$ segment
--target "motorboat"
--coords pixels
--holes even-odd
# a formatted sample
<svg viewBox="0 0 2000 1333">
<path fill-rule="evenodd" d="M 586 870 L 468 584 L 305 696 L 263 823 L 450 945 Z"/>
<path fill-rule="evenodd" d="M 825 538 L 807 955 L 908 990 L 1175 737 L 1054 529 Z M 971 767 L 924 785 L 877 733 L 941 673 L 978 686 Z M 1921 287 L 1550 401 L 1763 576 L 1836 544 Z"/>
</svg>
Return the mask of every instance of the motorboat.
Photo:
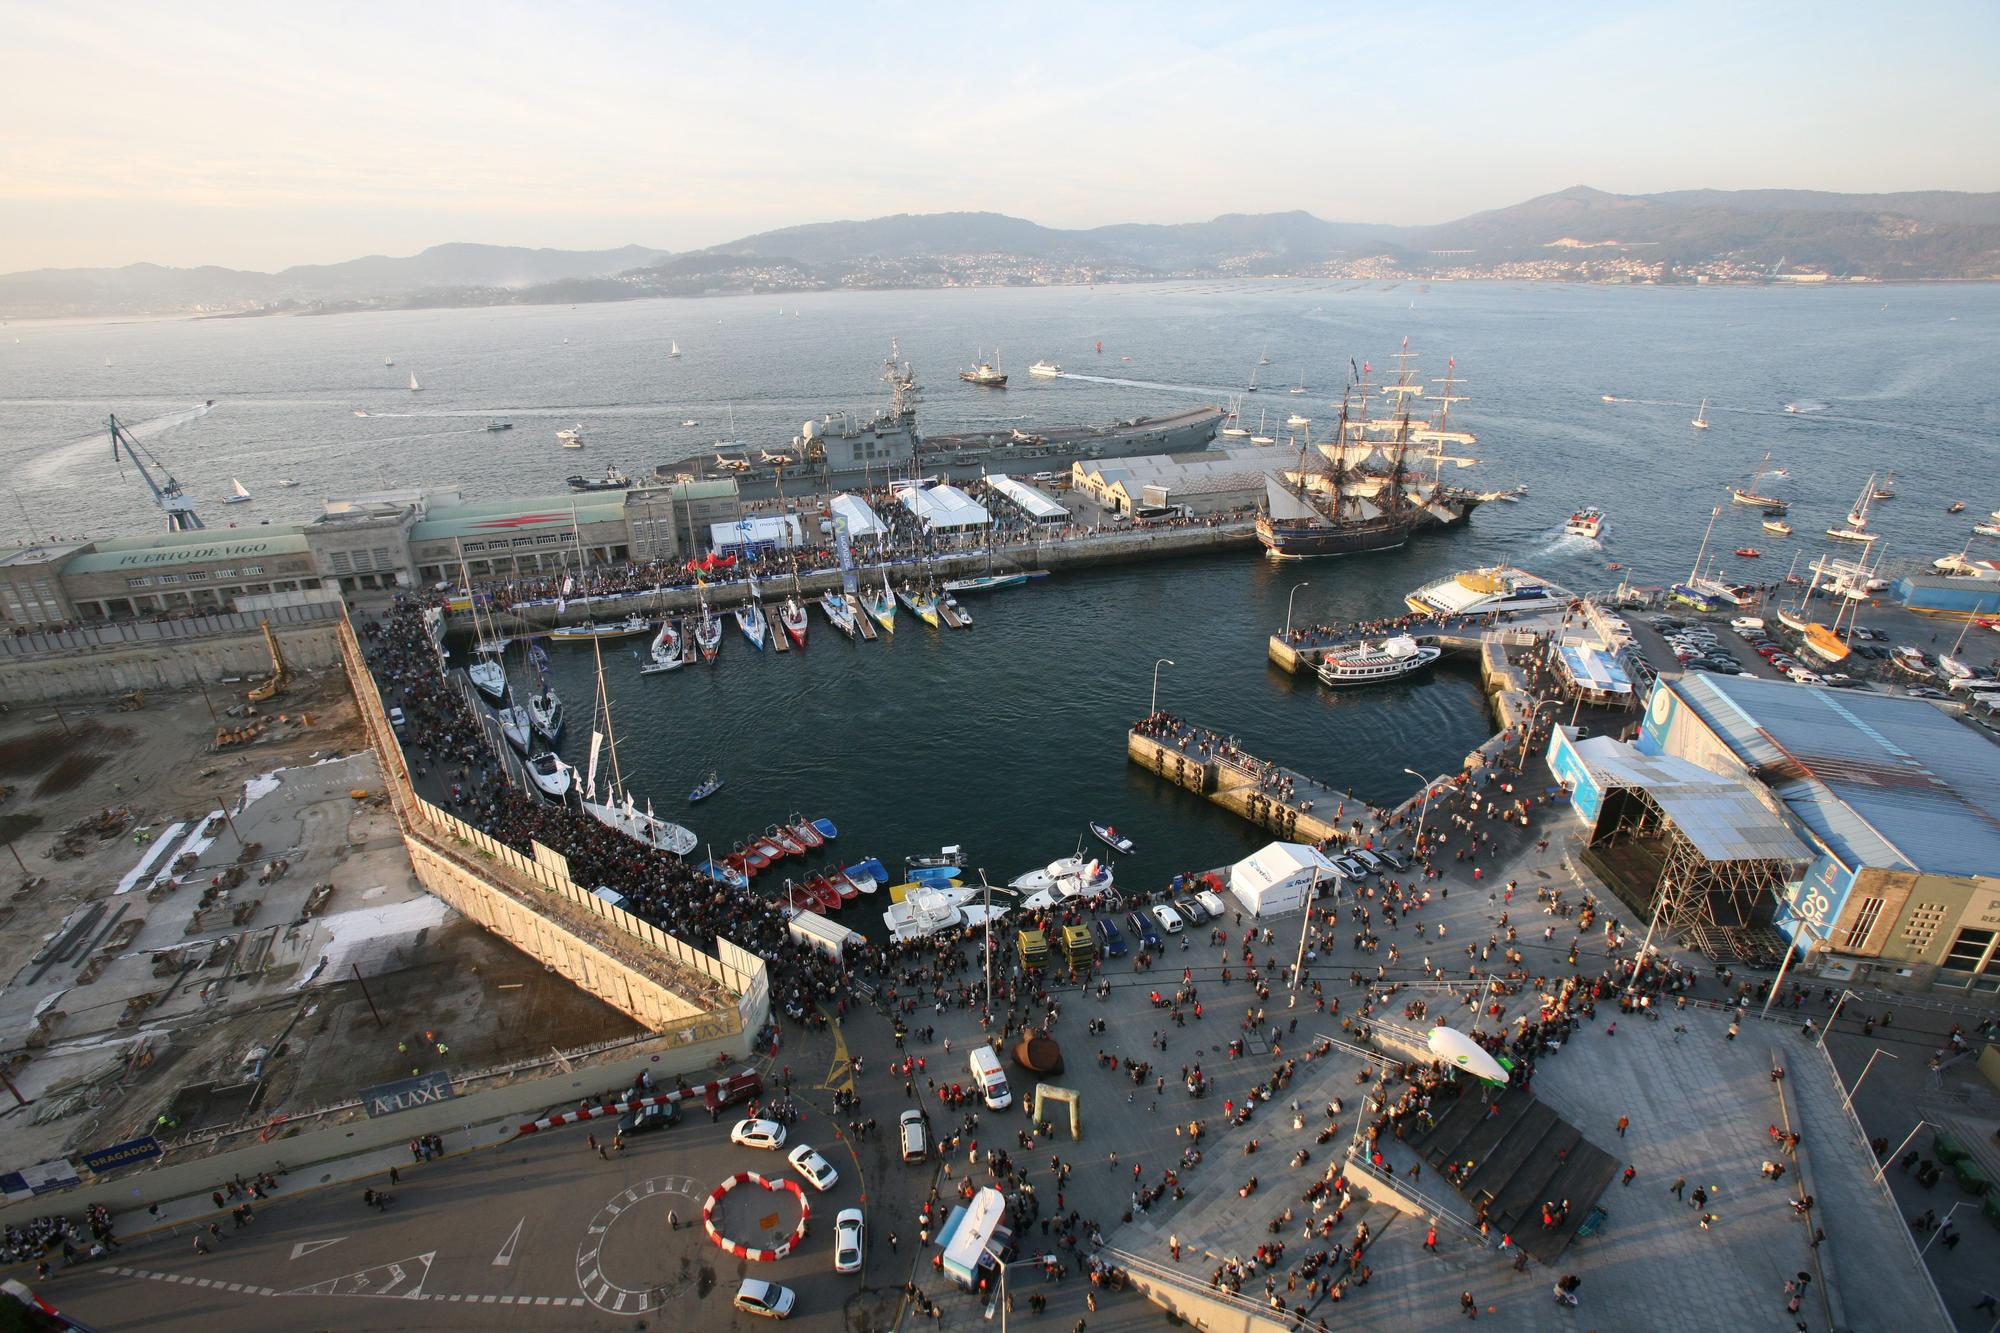
<svg viewBox="0 0 2000 1333">
<path fill-rule="evenodd" d="M 941 615 L 948 613 L 956 618 L 960 628 L 971 628 L 975 622 L 972 614 L 949 593 L 944 593 L 940 600 Z"/>
<path fill-rule="evenodd" d="M 792 834 L 789 829 L 774 825 L 766 829 L 762 840 L 775 846 L 784 854 L 790 856 L 804 855 L 805 848 Z"/>
<path fill-rule="evenodd" d="M 575 770 L 552 752 L 544 751 L 531 757 L 526 766 L 531 782 L 545 795 L 558 800 L 565 798 L 574 787 L 576 779 Z"/>
<path fill-rule="evenodd" d="M 923 890 L 889 906 L 882 916 L 891 940 L 897 942 L 926 938 L 967 926 L 983 924 L 1003 917 L 1008 909 L 956 903 L 934 890 Z"/>
<path fill-rule="evenodd" d="M 582 423 L 578 423 L 571 428 L 557 431 L 555 437 L 564 449 L 582 449 L 584 441 Z"/>
<path fill-rule="evenodd" d="M 275 481 L 275 485 L 282 489 L 288 489 L 297 487 L 300 483 L 295 480 L 282 478 Z"/>
<path fill-rule="evenodd" d="M 1032 377 L 1041 378 L 1056 378 L 1061 376 L 1062 370 L 1058 363 L 1045 359 L 1034 363 L 1030 366 L 1028 372 Z"/>
<path fill-rule="evenodd" d="M 1133 854 L 1136 850 L 1136 844 L 1128 837 L 1119 833 L 1113 826 L 1093 821 L 1089 826 L 1093 834 L 1102 842 L 1123 854 Z"/>
<path fill-rule="evenodd" d="M 748 875 L 726 861 L 719 865 L 707 860 L 695 867 L 694 872 L 697 876 L 733 889 L 743 889 L 748 887 Z"/>
<path fill-rule="evenodd" d="M 681 637 L 673 619 L 669 617 L 663 620 L 659 630 L 652 641 L 648 660 L 642 663 L 641 674 L 658 674 L 679 669 L 685 662 Z"/>
<path fill-rule="evenodd" d="M 1056 860 L 1041 869 L 1028 872 L 1011 881 L 1009 887 L 1025 895 L 1021 906 L 1031 910 L 1053 907 L 1075 900 L 1094 905 L 1106 894 L 1114 892 L 1113 874 L 1109 866 L 1097 860 L 1075 856 Z"/>
<path fill-rule="evenodd" d="M 765 646 L 767 623 L 759 602 L 752 600 L 735 608 L 733 614 L 741 632 L 754 648 L 762 651 Z"/>
<path fill-rule="evenodd" d="M 1948 514 L 1954 514 L 1963 512 L 1966 507 L 1963 501 L 1955 501 L 1944 510 Z M 278 484 L 282 485 L 285 483 L 281 482 Z"/>
<path fill-rule="evenodd" d="M 1780 536 L 1790 535 L 1793 531 L 1792 526 L 1780 519 L 1767 519 L 1761 523 L 1763 529 Z"/>
<path fill-rule="evenodd" d="M 942 848 L 939 853 L 905 857 L 905 866 L 917 868 L 929 868 L 942 867 L 963 868 L 967 863 L 968 857 L 958 845 L 950 845 Z"/>
<path fill-rule="evenodd" d="M 1326 685 L 1340 687 L 1373 684 L 1404 677 L 1431 665 L 1442 657 L 1442 648 L 1434 644 L 1421 644 L 1407 634 L 1382 639 L 1378 644 L 1363 643 L 1330 649 L 1321 658 L 1318 667 L 1319 679 Z"/>
<path fill-rule="evenodd" d="M 646 616 L 634 614 L 617 621 L 600 623 L 588 621 L 574 626 L 556 626 L 549 631 L 548 638 L 561 642 L 577 642 L 600 641 L 632 636 L 650 632 L 654 626 Z"/>
<path fill-rule="evenodd" d="M 724 781 L 715 770 L 711 770 L 705 778 L 690 791 L 688 798 L 690 804 L 697 803 L 715 794 L 724 786 Z"/>
<path fill-rule="evenodd" d="M 796 645 L 802 648 L 806 645 L 808 630 L 808 623 L 805 609 L 795 597 L 788 597 L 780 608 L 779 617 L 780 624 L 784 631 Z"/>
<path fill-rule="evenodd" d="M 824 845 L 825 838 L 811 822 L 795 814 L 785 828 L 803 849 L 816 849 Z"/>
<path fill-rule="evenodd" d="M 496 433 L 513 429 L 513 423 L 505 421 L 493 420 L 486 423 L 485 430 Z"/>
<path fill-rule="evenodd" d="M 692 830 L 655 816 L 649 801 L 646 810 L 639 810 L 631 794 L 626 791 L 622 800 L 615 803 L 608 798 L 600 804 L 587 794 L 583 802 L 583 809 L 600 823 L 653 850 L 684 856 L 693 851 L 699 840 Z"/>
<path fill-rule="evenodd" d="M 2000 537 L 2000 521 L 1976 523 L 1971 531 L 1978 535 L 1993 537 Z"/>
<path fill-rule="evenodd" d="M 1738 558 L 1757 558 L 1761 556 L 1761 551 L 1755 548 L 1747 547 L 1742 548 L 1737 548 L 1734 553 Z"/>
<path fill-rule="evenodd" d="M 545 685 L 530 695 L 526 705 L 533 731 L 553 745 L 559 738 L 564 726 L 564 710 L 562 701 L 552 686 Z"/>
<path fill-rule="evenodd" d="M 889 877 L 886 869 L 877 858 L 869 858 L 863 861 L 846 867 L 842 873 L 865 894 L 875 892 L 879 887 L 887 882 Z"/>
<path fill-rule="evenodd" d="M 836 589 L 823 593 L 819 599 L 819 605 L 831 625 L 845 636 L 851 638 L 855 637 L 858 631 L 853 611 L 844 593 Z"/>
<path fill-rule="evenodd" d="M 1599 536 L 1605 517 L 1602 511 L 1594 507 L 1581 509 L 1573 513 L 1564 526 L 1564 533 L 1594 540 Z"/>
</svg>

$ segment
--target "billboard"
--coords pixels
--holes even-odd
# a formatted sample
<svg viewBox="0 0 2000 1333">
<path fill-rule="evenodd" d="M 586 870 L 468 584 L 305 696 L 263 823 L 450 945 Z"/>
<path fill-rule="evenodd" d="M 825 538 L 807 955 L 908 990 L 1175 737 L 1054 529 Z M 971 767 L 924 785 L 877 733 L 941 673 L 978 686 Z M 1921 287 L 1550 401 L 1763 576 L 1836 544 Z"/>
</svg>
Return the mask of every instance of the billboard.
<svg viewBox="0 0 2000 1333">
<path fill-rule="evenodd" d="M 156 1158 L 162 1155 L 162 1148 L 155 1137 L 148 1135 L 84 1154 L 78 1159 L 83 1167 L 94 1173 L 102 1173 L 127 1165 Z"/>
<path fill-rule="evenodd" d="M 1603 790 L 1575 748 L 1573 741 L 1561 728 L 1557 728 L 1552 737 L 1547 754 L 1549 766 L 1558 783 L 1570 792 L 1572 807 L 1585 824 L 1594 827 L 1602 809 Z"/>
<path fill-rule="evenodd" d="M 1859 871 L 1845 868 L 1830 855 L 1822 853 L 1812 864 L 1800 881 L 1789 886 L 1786 900 L 1773 923 L 1796 943 L 1800 941 L 1800 928 L 1804 927 L 1810 932 L 1804 942 L 1809 949 L 1813 943 L 1826 940 L 1837 922 Z"/>
<path fill-rule="evenodd" d="M 80 1184 L 80 1177 L 74 1165 L 66 1159 L 57 1159 L 15 1171 L 0 1173 L 0 1194 L 8 1202 L 17 1202 L 51 1191 L 69 1188 Z"/>
<path fill-rule="evenodd" d="M 1647 703 L 1643 722 L 1636 746 L 1642 753 L 1657 755 L 1668 753 L 1667 739 L 1681 702 L 1662 679 L 1656 679 Z"/>
<path fill-rule="evenodd" d="M 445 1101 L 454 1096 L 449 1074 L 433 1073 L 387 1083 L 362 1090 L 359 1095 L 370 1118 L 392 1114 L 419 1106 Z"/>
</svg>

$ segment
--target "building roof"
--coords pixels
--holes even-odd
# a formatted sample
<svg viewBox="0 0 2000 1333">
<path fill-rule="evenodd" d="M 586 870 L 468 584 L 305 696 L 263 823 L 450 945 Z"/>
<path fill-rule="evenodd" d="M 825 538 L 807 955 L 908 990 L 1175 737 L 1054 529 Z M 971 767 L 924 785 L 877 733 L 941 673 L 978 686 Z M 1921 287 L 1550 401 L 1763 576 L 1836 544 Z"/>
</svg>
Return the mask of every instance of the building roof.
<svg viewBox="0 0 2000 1333">
<path fill-rule="evenodd" d="M 219 561 L 306 554 L 309 546 L 301 528 L 259 525 L 255 527 L 160 534 L 142 538 L 111 539 L 95 543 L 93 549 L 70 560 L 63 570 L 64 576 L 110 572 L 132 572 Z"/>
<path fill-rule="evenodd" d="M 412 527 L 410 542 L 488 538 L 570 528 L 572 524 L 617 523 L 624 522 L 624 493 L 618 491 L 431 507 L 425 517 Z"/>
<path fill-rule="evenodd" d="M 1596 736 L 1574 743 L 1575 752 L 1602 788 L 1642 788 L 1707 861 L 1812 861 L 1813 853 L 1795 836 L 1779 814 L 1766 806 L 1746 782 L 1716 774 L 1690 761 L 1669 755 L 1648 754 L 1608 736 Z"/>
<path fill-rule="evenodd" d="M 91 544 L 83 540 L 68 541 L 31 542 L 0 552 L 0 567 L 53 564 L 60 564 L 66 559 L 89 548 Z"/>
<path fill-rule="evenodd" d="M 846 493 L 834 495 L 830 502 L 830 512 L 837 518 L 845 519 L 850 540 L 879 538 L 887 533 L 887 528 L 869 505 L 858 496 Z"/>
<path fill-rule="evenodd" d="M 1040 491 L 1005 474 L 993 473 L 985 478 L 989 485 L 1023 510 L 1032 518 L 1042 521 L 1050 521 L 1068 516 L 1069 511 Z"/>
<path fill-rule="evenodd" d="M 948 484 L 928 488 L 908 486 L 899 492 L 900 503 L 923 523 L 926 528 L 960 528 L 986 525 L 991 521 L 988 511 L 964 492 Z"/>
<path fill-rule="evenodd" d="M 1848 868 L 1867 866 L 1951 875 L 1995 874 L 2000 868 L 2000 745 L 1924 700 L 1858 691 L 1840 691 L 1751 678 L 1699 675 L 1674 682 L 1671 688 Z"/>
</svg>

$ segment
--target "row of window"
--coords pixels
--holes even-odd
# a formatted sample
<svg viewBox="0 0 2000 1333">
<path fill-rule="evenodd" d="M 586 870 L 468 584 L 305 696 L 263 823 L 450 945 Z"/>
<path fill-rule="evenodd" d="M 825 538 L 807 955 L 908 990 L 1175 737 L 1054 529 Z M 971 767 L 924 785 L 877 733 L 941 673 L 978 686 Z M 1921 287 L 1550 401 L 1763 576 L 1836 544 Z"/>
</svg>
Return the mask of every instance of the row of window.
<svg viewBox="0 0 2000 1333">
<path fill-rule="evenodd" d="M 228 579 L 238 577 L 255 577 L 261 575 L 264 567 L 259 563 L 236 568 L 222 568 L 211 571 L 190 571 L 185 574 L 185 582 L 192 583 Z M 164 573 L 159 575 L 130 577 L 126 581 L 127 589 L 141 589 L 156 586 L 166 586 L 177 585 L 183 582 L 183 574 Z"/>
</svg>

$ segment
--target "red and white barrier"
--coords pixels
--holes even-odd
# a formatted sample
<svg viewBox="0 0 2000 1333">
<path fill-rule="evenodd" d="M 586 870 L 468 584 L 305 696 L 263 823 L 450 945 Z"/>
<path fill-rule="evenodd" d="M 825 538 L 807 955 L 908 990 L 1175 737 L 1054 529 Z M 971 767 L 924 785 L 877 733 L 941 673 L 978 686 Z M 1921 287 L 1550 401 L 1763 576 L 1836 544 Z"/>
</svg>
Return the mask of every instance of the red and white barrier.
<svg viewBox="0 0 2000 1333">
<path fill-rule="evenodd" d="M 739 1172 L 726 1180 L 707 1196 L 702 1208 L 702 1222 L 708 1237 L 721 1248 L 738 1258 L 753 1262 L 770 1262 L 785 1258 L 805 1239 L 809 1225 L 810 1206 L 803 1188 L 798 1182 L 787 1178 L 773 1180 L 755 1172 Z M 725 1236 L 714 1224 L 712 1215 L 722 1198 L 737 1187 L 750 1183 L 770 1192 L 788 1192 L 797 1199 L 801 1217 L 792 1232 L 776 1248 L 752 1248 Z"/>
<path fill-rule="evenodd" d="M 652 1106 L 673 1104 L 689 1098 L 702 1097 L 721 1086 L 719 1079 L 683 1091 L 678 1089 L 662 1094 L 589 1107 L 577 1111 L 558 1113 L 521 1126 L 516 1133 L 525 1134 L 613 1115 L 621 1115 L 630 1110 Z"/>
</svg>

